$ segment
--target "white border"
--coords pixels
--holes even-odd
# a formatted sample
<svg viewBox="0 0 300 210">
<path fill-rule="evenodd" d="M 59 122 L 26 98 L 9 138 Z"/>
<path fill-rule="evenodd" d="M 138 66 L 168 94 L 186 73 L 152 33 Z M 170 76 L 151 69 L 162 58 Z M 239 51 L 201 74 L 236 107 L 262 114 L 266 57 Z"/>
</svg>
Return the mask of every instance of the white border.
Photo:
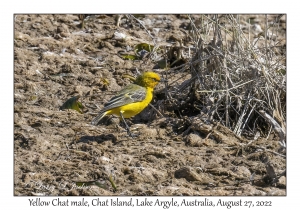
<svg viewBox="0 0 300 210">
<path fill-rule="evenodd" d="M 288 155 L 287 182 L 288 184 L 286 197 L 207 197 L 211 200 L 217 200 L 220 198 L 224 200 L 235 200 L 239 199 L 256 201 L 271 200 L 273 203 L 273 208 L 298 206 L 299 183 L 297 179 L 299 170 L 298 158 L 299 148 L 296 144 L 300 141 L 298 137 L 300 130 L 298 124 L 299 102 L 298 104 L 299 92 L 297 86 L 299 83 L 299 48 L 299 17 L 296 3 L 285 1 L 277 2 L 273 0 L 231 1 L 218 0 L 210 1 L 191 1 L 187 0 L 183 1 L 139 0 L 122 1 L 118 0 L 103 1 L 65 1 L 59 0 L 44 1 L 38 0 L 26 1 L 16 0 L 5 3 L 1 2 L 1 31 L 0 35 L 1 49 L 1 77 L 0 88 L 2 97 L 1 110 L 1 138 L 1 188 L 0 192 L 1 198 L 1 206 L 5 209 L 17 207 L 24 209 L 29 207 L 29 199 L 34 197 L 14 197 L 13 194 L 13 100 L 13 14 L 18 13 L 102 13 L 161 13 L 165 14 L 184 13 L 238 13 L 242 14 L 247 13 L 286 13 L 288 22 L 287 41 L 287 56 L 288 54 L 287 63 L 288 68 L 287 75 L 288 79 L 287 108 L 287 137 Z M 69 200 L 79 200 L 79 197 L 68 197 Z M 52 200 L 56 197 L 45 197 L 44 200 Z M 114 199 L 117 197 L 100 197 L 103 199 Z M 159 197 L 163 200 L 167 200 L 173 197 Z M 86 197 L 84 198 L 91 201 L 94 197 Z M 132 209 L 132 207 L 122 207 L 122 209 Z M 66 207 L 55 207 L 58 209 L 66 209 Z M 188 197 L 188 199 L 192 199 L 196 197 Z M 103 209 L 109 209 L 102 207 L 96 207 Z M 67 207 L 69 210 L 74 207 Z M 220 208 L 227 209 L 225 206 Z M 157 199 L 152 197 L 148 199 Z M 182 200 L 177 197 L 176 200 Z M 203 196 L 198 199 L 204 199 Z"/>
</svg>

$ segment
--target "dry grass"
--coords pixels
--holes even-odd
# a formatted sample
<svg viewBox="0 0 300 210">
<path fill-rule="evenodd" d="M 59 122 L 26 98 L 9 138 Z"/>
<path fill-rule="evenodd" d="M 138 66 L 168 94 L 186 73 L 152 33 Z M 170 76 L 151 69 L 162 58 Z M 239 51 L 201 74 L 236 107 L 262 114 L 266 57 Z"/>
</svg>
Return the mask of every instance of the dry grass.
<svg viewBox="0 0 300 210">
<path fill-rule="evenodd" d="M 286 70 L 285 31 L 280 27 L 281 19 L 286 17 L 282 15 L 257 15 L 257 18 L 252 18 L 248 15 L 202 15 L 197 19 L 189 14 L 190 26 L 186 39 L 193 43 L 193 47 L 182 47 L 181 53 L 187 61 L 184 65 L 166 70 L 166 74 L 170 79 L 174 73 L 184 72 L 190 77 L 180 84 L 173 81 L 169 83 L 168 101 L 175 105 L 179 113 L 187 113 L 190 117 L 195 113 L 200 113 L 199 117 L 209 123 L 216 121 L 227 127 L 239 136 L 243 134 L 254 137 L 258 132 L 267 136 L 273 128 L 260 113 L 262 109 L 278 122 L 284 132 L 286 125 Z M 184 108 L 190 110 L 185 112 Z"/>
</svg>

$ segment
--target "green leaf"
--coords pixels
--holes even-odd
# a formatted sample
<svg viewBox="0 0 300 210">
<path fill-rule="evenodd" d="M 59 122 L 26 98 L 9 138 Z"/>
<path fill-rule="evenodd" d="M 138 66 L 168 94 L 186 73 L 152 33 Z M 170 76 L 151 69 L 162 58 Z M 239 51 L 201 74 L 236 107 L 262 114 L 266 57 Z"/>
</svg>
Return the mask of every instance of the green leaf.
<svg viewBox="0 0 300 210">
<path fill-rule="evenodd" d="M 153 51 L 154 46 L 146 43 L 139 43 L 141 44 L 137 44 L 134 49 L 134 50 L 136 54 L 141 51 L 144 50 L 148 51 L 149 52 Z"/>
<path fill-rule="evenodd" d="M 127 60 L 140 60 L 140 57 L 135 55 L 126 54 L 122 54 L 124 55 L 121 55 L 121 57 Z"/>
<path fill-rule="evenodd" d="M 110 175 L 109 178 L 109 180 L 111 184 L 115 191 L 117 190 L 117 188 L 113 180 L 112 175 Z"/>
<path fill-rule="evenodd" d="M 83 108 L 83 105 L 77 100 L 81 97 L 79 96 L 75 96 L 71 98 L 66 101 L 60 108 L 60 110 L 68 109 L 72 109 L 77 111 L 82 114 L 83 113 L 81 109 Z"/>
</svg>

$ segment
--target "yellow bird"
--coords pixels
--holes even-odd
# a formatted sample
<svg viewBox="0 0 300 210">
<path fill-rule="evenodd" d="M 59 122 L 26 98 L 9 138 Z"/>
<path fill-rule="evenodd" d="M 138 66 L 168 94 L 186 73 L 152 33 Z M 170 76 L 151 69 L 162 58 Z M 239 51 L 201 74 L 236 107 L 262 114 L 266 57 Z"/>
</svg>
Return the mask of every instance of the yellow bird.
<svg viewBox="0 0 300 210">
<path fill-rule="evenodd" d="M 93 125 L 97 125 L 102 118 L 107 115 L 116 115 L 120 117 L 123 121 L 126 127 L 127 132 L 132 138 L 133 136 L 124 118 L 129 118 L 136 115 L 146 108 L 151 101 L 153 97 L 153 90 L 156 85 L 161 81 L 159 75 L 153 72 L 145 72 L 137 77 L 134 83 L 127 86 L 115 95 L 110 101 L 105 104 L 103 109 L 100 112 L 97 117 L 94 118 L 91 123 Z"/>
</svg>

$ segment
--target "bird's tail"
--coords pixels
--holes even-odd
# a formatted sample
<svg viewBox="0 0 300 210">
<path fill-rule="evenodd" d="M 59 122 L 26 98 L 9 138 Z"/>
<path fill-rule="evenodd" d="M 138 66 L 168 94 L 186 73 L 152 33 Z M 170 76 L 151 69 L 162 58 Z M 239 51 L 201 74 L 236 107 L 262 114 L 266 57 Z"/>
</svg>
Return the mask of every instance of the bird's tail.
<svg viewBox="0 0 300 210">
<path fill-rule="evenodd" d="M 108 111 L 102 111 L 104 112 L 100 112 L 92 121 L 91 124 L 93 125 L 97 125 L 101 119 L 105 116 L 106 116 L 107 112 Z"/>
</svg>

